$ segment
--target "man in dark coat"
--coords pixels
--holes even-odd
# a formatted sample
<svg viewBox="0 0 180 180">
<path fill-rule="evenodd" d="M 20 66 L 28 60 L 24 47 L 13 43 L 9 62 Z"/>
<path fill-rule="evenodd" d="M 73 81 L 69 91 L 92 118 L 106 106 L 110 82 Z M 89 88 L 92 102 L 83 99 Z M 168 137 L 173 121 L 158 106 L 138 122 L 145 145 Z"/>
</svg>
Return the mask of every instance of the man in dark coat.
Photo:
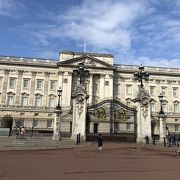
<svg viewBox="0 0 180 180">
<path fill-rule="evenodd" d="M 101 150 L 102 150 L 103 142 L 102 143 L 103 139 L 104 138 L 100 135 L 102 134 L 98 134 L 97 139 L 98 145 L 98 149 Z"/>
</svg>

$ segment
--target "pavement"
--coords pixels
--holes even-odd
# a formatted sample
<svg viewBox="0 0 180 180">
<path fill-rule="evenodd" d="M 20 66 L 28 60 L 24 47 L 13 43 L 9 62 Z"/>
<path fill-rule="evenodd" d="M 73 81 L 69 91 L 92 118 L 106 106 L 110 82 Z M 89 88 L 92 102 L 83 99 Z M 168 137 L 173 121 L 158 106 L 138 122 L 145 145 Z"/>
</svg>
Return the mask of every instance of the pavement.
<svg viewBox="0 0 180 180">
<path fill-rule="evenodd" d="M 40 149 L 32 150 L 34 149 L 16 151 L 12 150 L 6 151 L 0 151 L 0 180 L 54 180 L 58 179 L 63 180 L 107 180 L 111 179 L 126 180 L 167 180 L 171 179 L 176 180 L 180 180 L 180 167 L 179 165 L 180 157 L 175 154 L 175 148 L 164 147 L 161 145 L 146 145 L 133 143 L 111 142 L 104 141 L 103 151 L 99 151 L 95 142 L 81 146 L 74 145 L 74 147 L 61 148 L 55 149 Z"/>
<path fill-rule="evenodd" d="M 60 141 L 54 141 L 53 142 L 52 137 L 37 136 L 29 137 L 31 136 L 27 136 L 24 138 L 17 138 L 14 136 L 10 136 L 12 137 L 0 137 L 0 151 L 5 150 L 35 150 L 52 149 L 69 148 L 83 146 L 91 144 L 88 142 L 81 142 L 81 143 L 77 145 L 76 142 L 69 138 L 67 138 L 63 137 Z"/>
</svg>

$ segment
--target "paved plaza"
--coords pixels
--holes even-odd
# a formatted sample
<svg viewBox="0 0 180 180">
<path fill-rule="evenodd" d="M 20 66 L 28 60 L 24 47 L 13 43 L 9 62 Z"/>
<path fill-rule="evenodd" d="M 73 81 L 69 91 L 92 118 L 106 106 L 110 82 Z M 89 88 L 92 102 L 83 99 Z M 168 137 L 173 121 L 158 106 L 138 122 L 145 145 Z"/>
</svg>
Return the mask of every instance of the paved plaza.
<svg viewBox="0 0 180 180">
<path fill-rule="evenodd" d="M 50 150 L 8 150 L 0 150 L 0 180 L 67 180 L 99 180 L 103 179 L 134 180 L 167 180 L 171 179 L 176 180 L 180 180 L 180 156 L 175 154 L 175 148 L 162 147 L 157 145 L 155 146 L 151 145 L 147 146 L 130 143 L 114 143 L 106 142 L 103 151 L 98 151 L 96 143 L 93 143 L 82 146 L 75 146 L 73 147 Z"/>
</svg>

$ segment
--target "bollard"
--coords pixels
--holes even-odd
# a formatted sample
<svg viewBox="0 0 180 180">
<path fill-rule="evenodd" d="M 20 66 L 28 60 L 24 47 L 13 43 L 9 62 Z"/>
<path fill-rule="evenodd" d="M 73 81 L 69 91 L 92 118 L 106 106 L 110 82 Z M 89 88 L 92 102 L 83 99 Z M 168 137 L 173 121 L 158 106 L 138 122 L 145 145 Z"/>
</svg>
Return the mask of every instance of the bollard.
<svg viewBox="0 0 180 180">
<path fill-rule="evenodd" d="M 153 145 L 155 145 L 155 136 L 153 136 Z"/>
<path fill-rule="evenodd" d="M 79 136 L 78 138 L 79 134 L 77 134 L 76 137 L 76 145 L 80 144 L 79 143 Z"/>
<path fill-rule="evenodd" d="M 79 134 L 79 141 L 78 141 L 80 145 L 81 140 L 80 137 L 80 132 Z"/>
<path fill-rule="evenodd" d="M 164 147 L 166 147 L 166 137 L 162 138 L 164 139 Z"/>
</svg>

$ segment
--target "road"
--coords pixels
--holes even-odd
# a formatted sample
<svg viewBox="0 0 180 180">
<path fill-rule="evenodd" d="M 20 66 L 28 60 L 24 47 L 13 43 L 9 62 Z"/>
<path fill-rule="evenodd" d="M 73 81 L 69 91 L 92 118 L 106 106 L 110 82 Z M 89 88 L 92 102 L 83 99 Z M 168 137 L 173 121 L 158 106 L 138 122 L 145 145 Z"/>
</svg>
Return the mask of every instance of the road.
<svg viewBox="0 0 180 180">
<path fill-rule="evenodd" d="M 166 148 L 160 148 L 149 146 L 144 147 L 143 145 L 118 143 L 105 143 L 103 151 L 98 151 L 96 143 L 93 143 L 88 146 L 65 149 L 47 150 L 12 151 L 0 151 L 0 180 L 75 180 L 110 180 L 114 179 L 119 180 L 167 180 L 171 179 L 176 180 L 180 180 L 180 156 L 175 155 L 174 149 Z"/>
</svg>

